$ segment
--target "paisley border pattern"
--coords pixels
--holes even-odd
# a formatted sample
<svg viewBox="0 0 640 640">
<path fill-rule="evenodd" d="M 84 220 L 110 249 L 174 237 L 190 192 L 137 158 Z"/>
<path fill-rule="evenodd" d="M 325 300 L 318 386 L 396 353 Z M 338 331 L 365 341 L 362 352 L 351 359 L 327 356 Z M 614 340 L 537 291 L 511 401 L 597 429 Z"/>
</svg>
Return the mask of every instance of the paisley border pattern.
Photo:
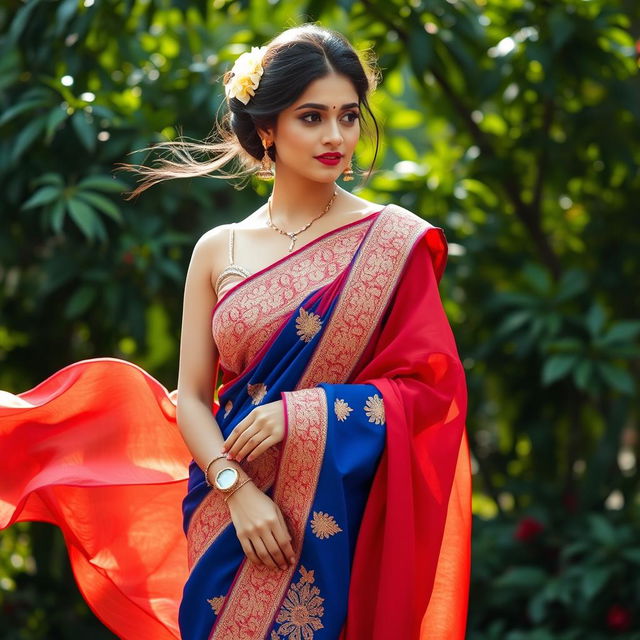
<svg viewBox="0 0 640 640">
<path fill-rule="evenodd" d="M 312 387 L 321 382 L 337 384 L 346 382 L 364 351 L 392 296 L 407 259 L 417 239 L 431 224 L 410 211 L 396 205 L 389 205 L 377 218 L 370 233 L 356 259 L 332 316 L 296 388 L 303 389 Z"/>
</svg>

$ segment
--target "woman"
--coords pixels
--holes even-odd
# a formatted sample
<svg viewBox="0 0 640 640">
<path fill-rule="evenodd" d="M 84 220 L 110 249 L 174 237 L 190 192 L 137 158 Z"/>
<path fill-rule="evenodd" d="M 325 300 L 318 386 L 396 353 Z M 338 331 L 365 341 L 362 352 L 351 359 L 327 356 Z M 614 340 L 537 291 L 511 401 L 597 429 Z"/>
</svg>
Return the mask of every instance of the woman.
<svg viewBox="0 0 640 640">
<path fill-rule="evenodd" d="M 179 578 L 184 584 L 177 619 L 182 640 L 325 639 L 464 638 L 467 607 L 470 529 L 470 471 L 465 429 L 466 391 L 464 374 L 437 290 L 448 250 L 442 230 L 399 206 L 373 204 L 335 186 L 340 175 L 350 179 L 352 155 L 360 136 L 361 113 L 376 82 L 370 68 L 338 33 L 304 24 L 241 56 L 224 79 L 229 114 L 224 142 L 208 146 L 219 154 L 212 162 L 196 163 L 186 142 L 165 144 L 182 158 L 155 169 L 139 168 L 148 178 L 134 193 L 168 177 L 222 173 L 222 166 L 236 157 L 249 169 L 260 161 L 259 177 L 277 174 L 269 201 L 237 225 L 223 225 L 206 233 L 195 245 L 185 284 L 176 416 L 169 407 L 170 394 L 145 372 L 116 359 L 95 359 L 70 366 L 78 375 L 49 379 L 28 393 L 10 397 L 2 414 L 5 442 L 38 450 L 38 435 L 24 433 L 27 422 L 51 425 L 55 419 L 44 407 L 65 396 L 69 416 L 55 415 L 56 442 L 45 449 L 69 448 L 75 429 L 108 403 L 99 383 L 129 374 L 108 409 L 110 430 L 126 441 L 106 454 L 91 440 L 77 447 L 84 454 L 69 488 L 58 465 L 47 462 L 50 478 L 30 485 L 21 462 L 10 469 L 15 482 L 2 496 L 5 525 L 17 519 L 46 519 L 60 524 L 65 532 L 79 584 L 96 613 L 123 638 L 176 637 L 174 598 L 170 596 Z M 109 517 L 118 518 L 118 530 L 135 534 L 106 539 L 97 532 L 92 511 L 79 528 L 64 507 L 73 502 L 88 510 L 89 495 L 101 495 Z M 187 493 L 182 504 L 189 574 L 176 556 L 185 550 L 176 537 L 170 511 L 181 479 L 180 464 L 190 458 Z M 80 412 L 77 403 L 89 388 L 94 393 Z M 189 451 L 175 441 L 175 421 Z M 158 500 L 160 483 L 169 490 Z M 132 507 L 122 516 L 122 500 Z"/>
</svg>

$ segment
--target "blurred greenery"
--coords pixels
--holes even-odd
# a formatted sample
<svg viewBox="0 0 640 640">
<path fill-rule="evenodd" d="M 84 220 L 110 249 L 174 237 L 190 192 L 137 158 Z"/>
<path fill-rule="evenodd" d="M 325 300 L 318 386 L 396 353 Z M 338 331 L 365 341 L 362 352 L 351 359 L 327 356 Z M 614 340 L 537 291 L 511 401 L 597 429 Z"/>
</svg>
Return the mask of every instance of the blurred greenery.
<svg viewBox="0 0 640 640">
<path fill-rule="evenodd" d="M 22 392 L 73 360 L 109 355 L 138 362 L 171 390 L 176 386 L 177 352 L 184 277 L 194 240 L 214 225 L 245 216 L 265 198 L 265 184 L 237 192 L 222 181 L 203 178 L 161 184 L 126 203 L 120 193 L 135 184 L 130 175 L 114 174 L 114 163 L 144 161 L 143 146 L 181 134 L 198 139 L 205 138 L 222 103 L 221 76 L 240 52 L 263 43 L 285 27 L 312 19 L 343 32 L 359 49 L 373 48 L 379 58 L 383 81 L 372 101 L 385 133 L 376 173 L 359 195 L 377 202 L 397 202 L 445 229 L 451 252 L 441 291 L 468 375 L 470 397 L 468 423 L 474 475 L 474 536 L 468 637 L 477 640 L 640 639 L 640 523 L 638 430 L 640 203 L 640 5 L 632 0 L 398 0 L 374 1 L 212 0 L 7 0 L 0 8 L 0 341 L 0 389 Z M 0 639 L 112 637 L 90 614 L 73 584 L 61 535 L 47 523 L 17 524 L 0 536 Z M 367 168 L 373 150 L 363 142 L 357 153 L 358 165 Z"/>
</svg>

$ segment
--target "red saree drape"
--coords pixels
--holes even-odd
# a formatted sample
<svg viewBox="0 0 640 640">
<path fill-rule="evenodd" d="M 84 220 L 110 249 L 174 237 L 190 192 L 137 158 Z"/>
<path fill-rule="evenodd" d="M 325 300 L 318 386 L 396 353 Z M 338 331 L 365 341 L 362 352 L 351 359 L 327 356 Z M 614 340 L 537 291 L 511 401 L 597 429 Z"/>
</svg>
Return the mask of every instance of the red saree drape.
<svg viewBox="0 0 640 640">
<path fill-rule="evenodd" d="M 379 330 L 379 336 L 370 342 L 374 354 L 364 357 L 354 382 L 371 382 L 382 391 L 387 419 L 387 445 L 375 476 L 358 537 L 350 589 L 345 640 L 404 638 L 427 640 L 456 640 L 465 638 L 470 568 L 471 514 L 471 470 L 465 425 L 467 396 L 465 377 L 453 336 L 439 296 L 438 285 L 446 263 L 447 245 L 441 229 L 432 226 L 421 236 L 408 259 L 397 290 Z"/>
<path fill-rule="evenodd" d="M 175 425 L 175 406 L 167 390 L 141 368 L 114 358 L 79 361 L 61 370 L 33 389 L 18 396 L 0 393 L 0 528 L 19 520 L 45 520 L 59 525 L 64 533 L 78 585 L 95 613 L 121 638 L 161 640 L 178 637 L 177 612 L 182 587 L 188 575 L 186 546 L 179 509 L 185 492 L 190 456 Z M 400 254 L 389 295 L 380 308 L 366 308 L 367 296 L 357 324 L 367 332 L 366 349 L 348 368 L 353 372 L 347 382 L 374 384 L 383 393 L 387 427 L 387 441 L 365 509 L 354 555 L 344 640 L 382 640 L 397 639 L 462 640 L 466 624 L 471 524 L 469 455 L 465 431 L 466 393 L 464 373 L 437 289 L 446 261 L 446 242 L 441 231 L 398 207 L 388 207 L 385 216 L 398 215 L 398 224 L 409 221 L 406 244 L 398 246 L 398 233 L 386 248 L 384 233 L 380 233 L 376 256 L 363 253 L 375 273 L 375 262 Z M 300 389 L 318 384 L 310 376 Z"/>
</svg>

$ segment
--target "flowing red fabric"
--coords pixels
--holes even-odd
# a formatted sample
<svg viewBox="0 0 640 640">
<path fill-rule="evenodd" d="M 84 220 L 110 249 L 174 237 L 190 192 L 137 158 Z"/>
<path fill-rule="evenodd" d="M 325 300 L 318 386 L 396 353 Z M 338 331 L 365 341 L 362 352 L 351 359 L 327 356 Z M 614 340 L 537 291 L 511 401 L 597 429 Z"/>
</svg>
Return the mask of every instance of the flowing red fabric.
<svg viewBox="0 0 640 640">
<path fill-rule="evenodd" d="M 171 395 L 158 381 L 136 365 L 114 358 L 83 360 L 63 368 L 32 389 L 17 396 L 0 391 L 0 529 L 16 521 L 35 520 L 56 524 L 63 532 L 77 584 L 92 610 L 118 637 L 128 640 L 174 640 L 179 637 L 177 613 L 182 587 L 188 575 L 186 541 L 181 525 L 181 500 L 185 494 L 190 456 L 177 427 Z"/>
<path fill-rule="evenodd" d="M 467 402 L 466 381 L 453 336 L 439 296 L 438 285 L 446 263 L 447 245 L 443 232 L 431 226 L 414 247 L 391 303 L 353 382 L 372 382 L 383 394 L 387 428 L 387 444 L 375 476 L 362 520 L 352 567 L 347 622 L 343 635 L 346 640 L 388 640 L 392 638 L 431 640 L 460 640 L 465 639 L 470 571 L 471 521 L 471 469 L 465 425 Z"/>
</svg>

